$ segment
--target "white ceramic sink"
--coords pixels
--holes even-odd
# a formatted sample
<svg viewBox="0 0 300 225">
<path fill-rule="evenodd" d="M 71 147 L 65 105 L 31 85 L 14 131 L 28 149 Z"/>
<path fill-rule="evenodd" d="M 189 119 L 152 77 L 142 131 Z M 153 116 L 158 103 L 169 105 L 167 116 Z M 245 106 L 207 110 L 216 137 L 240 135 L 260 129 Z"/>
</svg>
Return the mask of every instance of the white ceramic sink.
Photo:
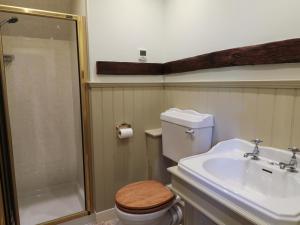
<svg viewBox="0 0 300 225">
<path fill-rule="evenodd" d="M 292 155 L 290 151 L 266 147 L 260 147 L 260 160 L 251 160 L 251 157 L 243 158 L 244 153 L 253 151 L 254 145 L 246 141 L 238 139 L 233 139 L 227 141 L 221 142 L 214 147 L 207 153 L 183 159 L 179 163 L 179 168 L 197 178 L 200 183 L 215 191 L 246 210 L 251 212 L 256 215 L 267 224 L 277 225 L 296 225 L 300 224 L 300 173 L 292 173 L 279 168 L 278 162 L 288 162 Z M 300 166 L 299 159 L 297 164 Z"/>
</svg>

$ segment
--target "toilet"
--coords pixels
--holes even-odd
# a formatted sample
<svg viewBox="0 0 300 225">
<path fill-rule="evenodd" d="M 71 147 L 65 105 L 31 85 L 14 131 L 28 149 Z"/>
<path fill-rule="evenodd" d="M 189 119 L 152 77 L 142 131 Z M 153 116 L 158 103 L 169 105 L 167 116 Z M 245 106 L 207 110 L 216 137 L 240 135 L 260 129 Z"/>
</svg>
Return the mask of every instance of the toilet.
<svg viewBox="0 0 300 225">
<path fill-rule="evenodd" d="M 115 198 L 115 212 L 120 221 L 121 225 L 180 225 L 183 215 L 180 202 L 180 197 L 175 195 L 171 190 L 160 182 L 155 180 L 145 180 L 126 185 L 117 191 Z M 206 152 L 211 148 L 212 138 L 212 129 L 214 125 L 213 116 L 209 114 L 202 114 L 192 110 L 183 110 L 175 108 L 171 108 L 161 114 L 162 135 L 163 155 L 176 163 L 182 158 Z"/>
<path fill-rule="evenodd" d="M 119 190 L 116 194 L 115 200 L 116 204 L 115 211 L 116 209 L 116 214 L 123 225 L 161 225 L 165 224 L 168 225 L 173 224 L 175 225 L 176 223 L 171 223 L 172 219 L 172 215 L 167 213 L 172 206 L 178 202 L 179 198 L 172 192 L 160 182 L 153 180 L 147 180 L 143 181 L 137 182 L 127 185 Z"/>
</svg>

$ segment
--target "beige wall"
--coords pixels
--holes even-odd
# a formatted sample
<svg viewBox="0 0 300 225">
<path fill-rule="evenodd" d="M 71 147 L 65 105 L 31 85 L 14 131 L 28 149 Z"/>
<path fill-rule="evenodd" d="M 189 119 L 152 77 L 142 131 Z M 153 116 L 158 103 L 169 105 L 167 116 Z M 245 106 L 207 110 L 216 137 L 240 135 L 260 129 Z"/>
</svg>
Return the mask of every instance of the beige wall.
<svg viewBox="0 0 300 225">
<path fill-rule="evenodd" d="M 80 15 L 82 16 L 86 16 L 87 12 L 86 14 L 86 0 L 72 0 L 71 4 L 72 14 Z"/>
<path fill-rule="evenodd" d="M 61 12 L 70 13 L 72 13 L 72 8 L 73 0 L 44 0 L 40 1 L 36 0 L 0 0 L 0 4 L 11 5 L 15 6 L 31 8 L 44 10 Z M 75 0 L 78 1 L 80 0 Z"/>
<path fill-rule="evenodd" d="M 191 108 L 203 113 L 212 113 L 215 117 L 214 144 L 219 141 L 237 137 L 249 140 L 257 137 L 263 139 L 265 145 L 285 148 L 295 145 L 300 147 L 300 89 L 292 88 L 287 85 L 280 89 L 277 83 L 276 88 L 270 83 L 264 83 L 263 87 L 258 83 L 246 87 L 245 83 L 238 84 L 233 87 L 228 87 L 221 83 L 212 83 L 209 87 L 205 87 L 201 84 L 178 84 L 170 83 L 163 87 L 142 86 L 130 86 L 130 84 L 117 84 L 117 86 L 101 84 L 98 88 L 94 86 L 91 90 L 91 100 L 95 183 L 95 189 L 96 211 L 101 211 L 112 207 L 115 193 L 120 187 L 131 182 L 148 178 L 149 173 L 147 164 L 151 158 L 146 149 L 146 142 L 144 130 L 160 127 L 159 113 L 169 107 Z M 116 137 L 115 126 L 123 122 L 127 122 L 133 125 L 134 131 L 134 137 L 128 140 L 120 140 Z"/>
<path fill-rule="evenodd" d="M 114 193 L 122 186 L 132 182 L 148 178 L 148 160 L 146 148 L 146 136 L 144 132 L 147 129 L 159 128 L 160 124 L 159 115 L 163 108 L 163 91 L 162 87 L 133 87 L 107 87 L 103 88 L 99 87 L 95 87 L 91 89 L 91 103 L 94 161 L 95 189 L 96 211 L 101 211 L 113 207 L 114 201 Z M 127 140 L 121 140 L 117 138 L 115 126 L 124 122 L 131 124 L 134 130 L 134 136 Z"/>
<path fill-rule="evenodd" d="M 17 23 L 11 24 L 7 24 L 2 28 L 2 32 L 7 36 L 24 36 L 32 38 L 52 39 L 57 40 L 70 40 L 70 37 L 74 31 L 76 27 L 76 22 L 74 21 L 59 19 L 54 18 L 40 17 L 10 13 L 0 12 L 0 20 L 5 20 L 3 19 L 9 18 L 16 15 L 19 19 Z"/>
<path fill-rule="evenodd" d="M 69 14 L 73 14 L 77 15 L 86 16 L 86 0 L 40 0 L 42 1 L 36 0 L 0 0 L 0 4 L 15 6 L 22 7 L 37 9 L 51 11 L 60 12 Z"/>
<path fill-rule="evenodd" d="M 243 87 L 239 88 L 225 88 L 220 84 L 215 87 L 206 88 L 202 87 L 168 87 L 165 89 L 166 99 L 166 107 L 191 108 L 203 113 L 210 113 L 215 116 L 214 143 L 224 140 L 236 137 L 242 138 L 248 140 L 255 138 L 259 138 L 263 139 L 265 145 L 283 148 L 287 148 L 295 145 L 300 147 L 300 89 L 264 88 L 248 88 Z"/>
</svg>

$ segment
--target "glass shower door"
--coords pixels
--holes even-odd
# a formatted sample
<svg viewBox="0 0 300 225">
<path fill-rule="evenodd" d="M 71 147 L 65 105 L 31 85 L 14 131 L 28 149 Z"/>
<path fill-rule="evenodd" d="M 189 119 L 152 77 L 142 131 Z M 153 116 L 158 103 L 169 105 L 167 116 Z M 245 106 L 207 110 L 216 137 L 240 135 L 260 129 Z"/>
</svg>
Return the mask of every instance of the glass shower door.
<svg viewBox="0 0 300 225">
<path fill-rule="evenodd" d="M 60 19 L 9 13 L 0 12 L 0 20 L 5 21 L 1 25 L 3 53 L 7 91 L 8 108 L 11 130 L 16 185 L 20 219 L 21 225 L 30 225 L 42 223 L 80 212 L 85 211 L 85 202 L 82 131 L 80 89 L 76 26 L 76 21 Z M 8 21 L 14 17 L 15 21 Z"/>
</svg>

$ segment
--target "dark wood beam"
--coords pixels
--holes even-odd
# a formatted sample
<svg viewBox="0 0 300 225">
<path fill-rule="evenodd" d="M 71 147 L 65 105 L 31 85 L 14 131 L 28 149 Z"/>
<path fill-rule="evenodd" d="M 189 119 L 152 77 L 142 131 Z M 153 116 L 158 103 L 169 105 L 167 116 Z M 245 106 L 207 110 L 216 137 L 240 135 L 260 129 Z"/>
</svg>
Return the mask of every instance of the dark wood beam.
<svg viewBox="0 0 300 225">
<path fill-rule="evenodd" d="M 210 53 L 206 54 L 175 61 L 169 62 L 164 65 L 164 73 L 166 74 L 186 72 L 204 69 L 238 66 L 251 65 L 273 64 L 288 63 L 295 63 L 300 62 L 300 38 L 296 39 L 293 39 L 269 43 L 251 46 L 236 48 L 220 51 Z"/>
<path fill-rule="evenodd" d="M 102 61 L 98 61 L 97 64 L 97 74 L 121 75 L 162 75 L 163 73 L 163 64 L 157 63 L 142 63 L 122 62 L 118 62 Z"/>
<path fill-rule="evenodd" d="M 300 63 L 300 38 L 292 39 L 244 47 L 229 49 L 210 53 L 174 61 L 168 62 L 164 64 L 150 63 L 106 62 L 102 61 L 97 62 L 97 74 L 136 75 L 157 75 L 177 73 L 187 72 L 205 69 L 237 66 L 270 64 L 293 63 Z"/>
</svg>

